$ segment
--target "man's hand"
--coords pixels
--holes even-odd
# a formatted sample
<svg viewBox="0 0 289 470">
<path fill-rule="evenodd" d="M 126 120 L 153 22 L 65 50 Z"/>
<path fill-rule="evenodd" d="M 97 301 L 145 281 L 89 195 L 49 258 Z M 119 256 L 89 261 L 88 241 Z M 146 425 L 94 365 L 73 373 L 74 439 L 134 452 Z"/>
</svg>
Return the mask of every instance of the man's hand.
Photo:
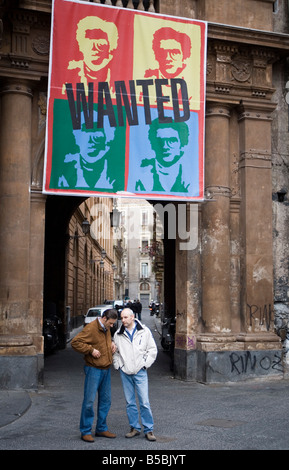
<svg viewBox="0 0 289 470">
<path fill-rule="evenodd" d="M 94 358 L 98 358 L 102 355 L 101 354 L 98 350 L 94 349 L 93 349 L 92 353 L 91 353 Z"/>
<path fill-rule="evenodd" d="M 114 342 L 112 342 L 111 345 L 112 354 L 114 354 L 115 353 L 117 348 Z"/>
</svg>

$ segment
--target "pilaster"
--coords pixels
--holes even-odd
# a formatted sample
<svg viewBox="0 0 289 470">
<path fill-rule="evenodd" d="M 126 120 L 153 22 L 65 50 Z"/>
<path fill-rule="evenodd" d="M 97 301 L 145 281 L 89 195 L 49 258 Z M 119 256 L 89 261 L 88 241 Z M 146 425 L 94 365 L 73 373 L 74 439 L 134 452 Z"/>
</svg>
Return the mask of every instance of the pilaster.
<svg viewBox="0 0 289 470">
<path fill-rule="evenodd" d="M 229 290 L 230 280 L 230 236 L 229 232 L 230 222 L 230 189 L 229 172 L 230 168 L 229 147 L 229 126 L 230 112 L 228 106 L 216 104 L 208 104 L 206 115 L 206 158 L 205 173 L 206 197 L 209 201 L 204 205 L 202 213 L 202 313 L 203 330 L 205 333 L 222 334 L 231 333 L 230 306 L 230 294 Z"/>
<path fill-rule="evenodd" d="M 29 272 L 29 287 L 28 291 L 29 305 L 29 317 L 28 326 L 29 332 L 33 337 L 33 342 L 36 348 L 38 354 L 43 354 L 43 338 L 42 334 L 43 320 L 43 284 L 44 262 L 44 248 L 45 226 L 45 210 L 46 196 L 41 192 L 43 191 L 31 190 L 30 223 L 30 239 L 29 262 L 30 267 Z"/>
<path fill-rule="evenodd" d="M 186 213 L 181 213 L 179 204 L 178 209 L 178 227 L 182 227 L 188 235 L 185 242 L 185 235 L 178 232 L 177 240 L 175 277 L 176 281 L 175 292 L 176 290 L 176 324 L 174 362 L 174 370 L 176 378 L 190 380 L 196 376 L 197 368 L 196 354 L 197 342 L 197 337 L 199 326 L 199 321 L 201 314 L 201 268 L 200 245 L 200 218 L 201 212 L 199 204 L 186 203 Z"/>
<path fill-rule="evenodd" d="M 255 103 L 244 103 L 240 107 L 239 121 L 240 133 L 240 173 L 241 193 L 240 218 L 242 253 L 241 264 L 242 280 L 241 303 L 241 314 L 243 331 L 245 335 L 263 332 L 268 334 L 274 332 L 273 293 L 273 248 L 272 215 L 272 203 L 271 144 L 271 114 L 273 106 L 259 106 Z"/>
<path fill-rule="evenodd" d="M 24 82 L 11 82 L 0 89 L 1 108 L 0 149 L 0 301 L 0 326 L 1 330 L 0 345 L 1 377 L 1 388 L 9 387 L 13 388 L 15 377 L 15 372 L 23 361 L 30 368 L 29 356 L 36 367 L 32 368 L 36 374 L 25 374 L 23 366 L 23 380 L 25 385 L 32 389 L 37 382 L 37 361 L 35 357 L 36 350 L 29 332 L 29 289 L 30 247 L 30 194 L 31 160 L 31 125 L 32 103 L 32 89 Z M 29 385 L 25 377 L 29 377 Z"/>
</svg>

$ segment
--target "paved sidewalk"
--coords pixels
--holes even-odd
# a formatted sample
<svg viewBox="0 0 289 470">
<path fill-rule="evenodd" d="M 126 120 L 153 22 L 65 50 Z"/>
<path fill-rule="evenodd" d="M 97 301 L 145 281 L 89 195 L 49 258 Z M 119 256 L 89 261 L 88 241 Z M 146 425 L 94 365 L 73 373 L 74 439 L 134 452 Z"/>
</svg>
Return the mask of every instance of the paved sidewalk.
<svg viewBox="0 0 289 470">
<path fill-rule="evenodd" d="M 150 317 L 148 311 L 143 311 L 143 320 L 152 330 L 159 348 L 159 354 L 156 362 L 149 371 L 150 399 L 155 422 L 154 432 L 157 438 L 157 442 L 148 442 L 143 435 L 132 439 L 126 439 L 125 434 L 129 429 L 125 408 L 125 403 L 119 373 L 112 369 L 112 404 L 108 419 L 109 429 L 117 434 L 117 439 L 97 438 L 92 445 L 81 441 L 78 427 L 83 393 L 83 357 L 72 350 L 70 343 L 65 350 L 58 351 L 45 359 L 45 386 L 38 391 L 0 391 L 0 450 L 102 450 L 98 458 L 112 458 L 117 455 L 115 451 L 123 451 L 124 455 L 136 456 L 138 451 L 143 451 L 147 454 L 155 453 L 182 456 L 193 450 L 289 450 L 289 380 L 250 382 L 235 384 L 207 385 L 176 380 L 172 376 L 169 366 L 170 361 L 168 355 L 161 349 L 158 332 L 159 324 L 154 317 Z M 107 461 L 108 464 L 120 463 Z"/>
</svg>

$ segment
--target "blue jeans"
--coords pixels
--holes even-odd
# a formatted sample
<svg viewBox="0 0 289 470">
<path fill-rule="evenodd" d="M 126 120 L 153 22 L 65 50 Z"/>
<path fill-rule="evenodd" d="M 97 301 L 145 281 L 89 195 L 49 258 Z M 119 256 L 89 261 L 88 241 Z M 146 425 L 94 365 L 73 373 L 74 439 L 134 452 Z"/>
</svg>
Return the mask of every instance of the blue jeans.
<svg viewBox="0 0 289 470">
<path fill-rule="evenodd" d="M 97 415 L 96 432 L 102 432 L 108 430 L 106 420 L 111 404 L 111 380 L 110 369 L 103 370 L 88 366 L 84 366 L 85 375 L 86 373 L 84 388 L 84 396 L 81 413 L 80 424 L 80 431 L 82 435 L 91 434 L 94 417 L 94 402 L 98 391 L 98 402 Z"/>
<path fill-rule="evenodd" d="M 131 427 L 140 431 L 141 427 L 139 423 L 139 415 L 136 400 L 136 393 L 139 401 L 141 421 L 144 429 L 144 434 L 153 431 L 153 424 L 154 426 L 153 418 L 149 401 L 148 390 L 148 376 L 146 370 L 142 369 L 136 374 L 131 375 L 125 374 L 120 368 L 120 372 L 126 404 L 126 409 L 129 423 Z"/>
</svg>

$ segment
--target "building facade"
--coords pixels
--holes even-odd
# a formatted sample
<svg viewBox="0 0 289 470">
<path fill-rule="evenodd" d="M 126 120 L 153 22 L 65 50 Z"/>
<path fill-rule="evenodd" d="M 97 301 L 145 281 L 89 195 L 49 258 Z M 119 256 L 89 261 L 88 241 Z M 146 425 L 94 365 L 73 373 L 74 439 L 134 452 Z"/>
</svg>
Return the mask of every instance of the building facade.
<svg viewBox="0 0 289 470">
<path fill-rule="evenodd" d="M 150 254 L 150 248 L 153 242 L 154 213 L 153 206 L 144 200 L 122 198 L 118 200 L 118 208 L 122 215 L 121 220 L 121 225 L 123 228 L 123 244 L 124 248 L 123 257 L 124 283 L 124 297 L 133 301 L 137 299 L 141 302 L 143 307 L 148 307 L 151 300 L 156 298 L 156 281 L 152 261 Z"/>
<path fill-rule="evenodd" d="M 164 237 L 164 298 L 176 318 L 175 355 L 175 378 L 207 383 L 244 380 L 249 378 L 282 377 L 286 374 L 286 345 L 288 330 L 288 101 L 288 55 L 289 49 L 288 2 L 284 0 L 175 0 L 143 1 L 99 0 L 98 2 L 126 8 L 138 8 L 170 15 L 208 21 L 205 145 L 205 178 L 206 200 L 197 207 L 198 223 L 197 245 L 190 249 L 180 249 L 184 241 L 179 235 L 175 241 Z M 0 352 L 1 388 L 37 388 L 42 381 L 44 359 L 42 328 L 44 304 L 53 301 L 65 309 L 67 277 L 67 238 L 75 228 L 70 226 L 71 216 L 85 199 L 80 197 L 45 196 L 42 191 L 51 8 L 51 0 L 0 0 Z M 193 213 L 188 203 L 186 209 L 188 222 Z M 92 259 L 88 248 L 87 260 Z"/>
<path fill-rule="evenodd" d="M 105 299 L 114 299 L 114 249 L 111 223 L 109 216 L 112 210 L 112 202 L 111 198 L 89 198 L 80 205 L 73 215 L 69 223 L 69 235 L 67 244 L 66 267 L 66 290 L 65 305 L 67 313 L 69 316 L 69 329 L 72 329 L 82 324 L 84 315 L 90 307 L 104 303 Z M 87 234 L 83 234 L 82 225 L 84 220 L 88 222 L 89 226 L 89 230 Z"/>
</svg>

